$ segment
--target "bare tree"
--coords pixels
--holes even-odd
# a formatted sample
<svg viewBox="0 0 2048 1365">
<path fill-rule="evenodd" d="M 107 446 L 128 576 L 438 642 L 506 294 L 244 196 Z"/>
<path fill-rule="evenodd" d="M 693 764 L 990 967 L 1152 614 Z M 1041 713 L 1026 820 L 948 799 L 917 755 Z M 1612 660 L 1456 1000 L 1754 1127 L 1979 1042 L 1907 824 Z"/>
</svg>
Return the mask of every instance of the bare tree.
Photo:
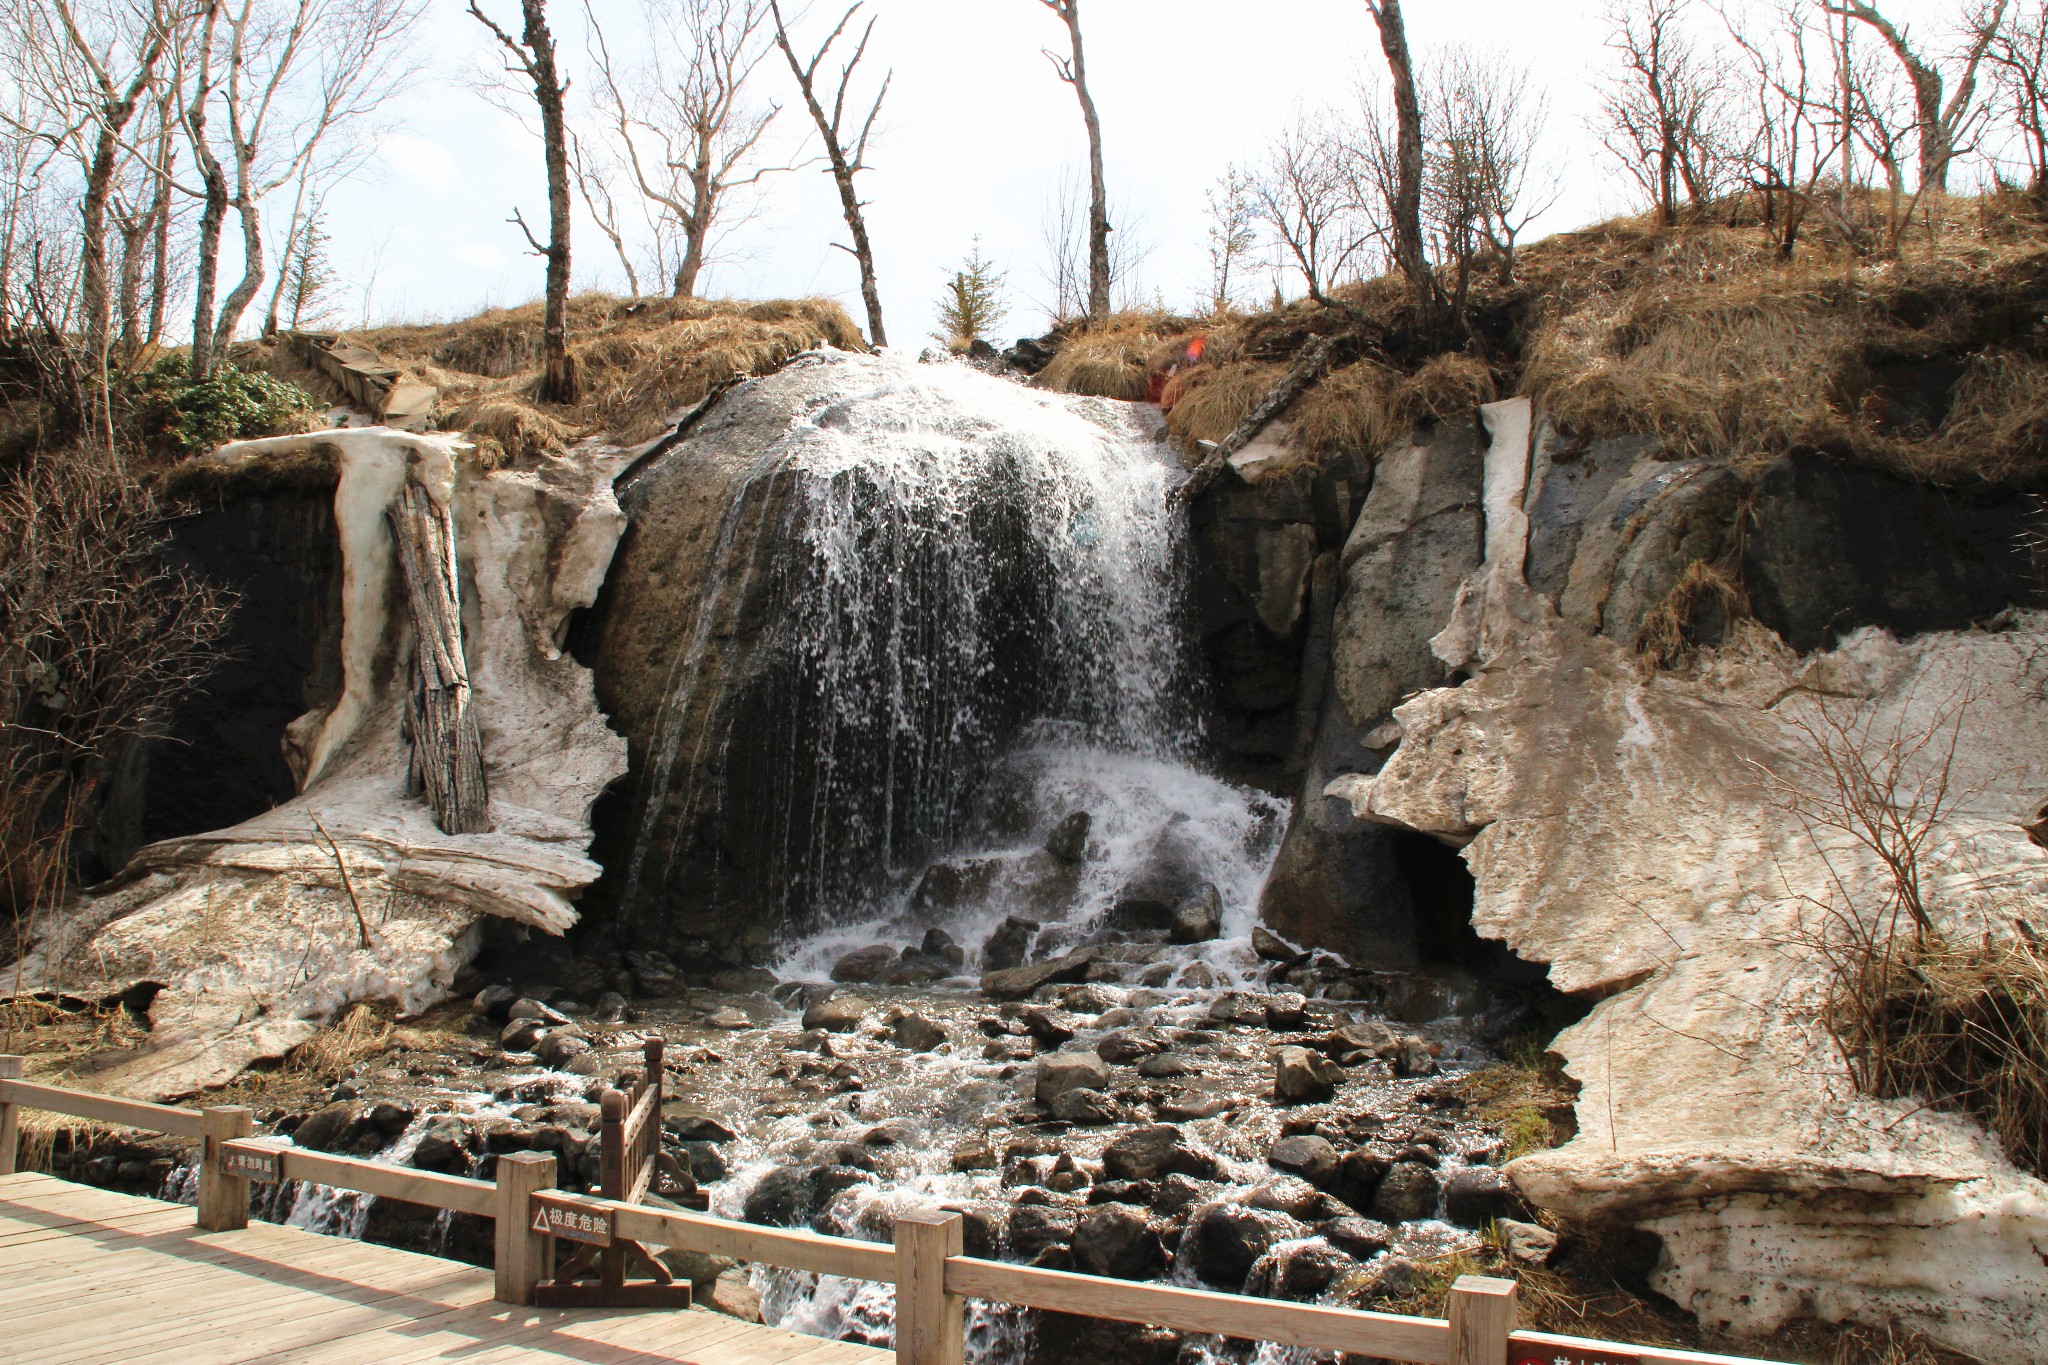
<svg viewBox="0 0 2048 1365">
<path fill-rule="evenodd" d="M 746 103 L 746 85 L 770 47 L 768 0 L 651 0 L 643 6 L 642 63 L 628 70 L 615 63 L 594 11 L 586 0 L 595 64 L 600 76 L 605 113 L 641 194 L 660 209 L 680 237 L 671 290 L 676 297 L 694 297 L 711 242 L 733 192 L 793 166 L 754 164 L 763 138 L 779 112 L 778 105 L 755 108 Z"/>
<path fill-rule="evenodd" d="M 1203 196 L 1210 221 L 1206 229 L 1211 275 L 1209 305 L 1213 313 L 1221 314 L 1233 307 L 1238 281 L 1257 245 L 1259 214 L 1252 175 L 1234 164 L 1227 165 L 1224 172 Z"/>
<path fill-rule="evenodd" d="M 1389 226 L 1393 259 L 1407 282 L 1419 317 L 1427 323 L 1436 316 L 1439 291 L 1425 255 L 1421 216 L 1422 183 L 1424 174 L 1423 129 L 1421 103 L 1399 0 L 1365 0 L 1376 26 L 1391 79 L 1391 91 L 1396 123 Z"/>
<path fill-rule="evenodd" d="M 1328 292 L 1335 284 L 1357 275 L 1380 227 L 1369 214 L 1357 170 L 1360 157 L 1328 111 L 1306 110 L 1273 144 L 1248 190 L 1259 218 L 1286 251 L 1304 281 L 1309 297 L 1321 306 L 1343 310 Z"/>
<path fill-rule="evenodd" d="M 873 32 L 874 20 L 869 20 L 851 54 L 839 70 L 828 115 L 818 84 L 818 70 L 863 5 L 851 5 L 807 63 L 798 59 L 777 0 L 769 0 L 769 12 L 775 26 L 775 41 L 786 58 L 821 137 L 829 170 L 836 185 L 853 246 L 840 246 L 854 256 L 860 271 L 862 296 L 868 318 L 870 343 L 877 348 L 887 345 L 871 245 L 854 177 L 867 168 L 865 158 L 870 138 L 894 73 L 886 72 L 865 116 L 857 118 L 858 132 L 848 116 L 847 98 Z"/>
<path fill-rule="evenodd" d="M 593 221 L 611 244 L 625 272 L 631 296 L 637 299 L 641 293 L 639 278 L 625 240 L 620 211 L 612 187 L 616 168 L 602 151 L 594 151 L 588 142 L 571 131 L 569 152 L 570 167 L 579 195 Z"/>
<path fill-rule="evenodd" d="M 1088 188 L 1078 171 L 1063 173 L 1045 200 L 1040 223 L 1047 265 L 1043 277 L 1053 287 L 1054 301 L 1048 312 L 1055 323 L 1071 322 L 1088 316 L 1090 211 Z M 1151 249 L 1138 228 L 1143 220 L 1126 203 L 1118 202 L 1112 217 L 1126 225 L 1112 236 L 1109 245 L 1110 312 L 1132 306 L 1138 270 Z"/>
<path fill-rule="evenodd" d="M 2009 0 L 1994 0 L 1978 15 L 1950 85 L 1949 76 L 1912 43 L 1905 26 L 1896 24 L 1865 0 L 1823 1 L 1828 13 L 1858 21 L 1876 32 L 1893 54 L 1912 87 L 1918 143 L 1918 178 L 1921 189 L 1946 192 L 1949 169 L 1958 153 L 1965 150 L 1981 111 L 1976 99 L 1979 70 L 2002 25 Z"/>
<path fill-rule="evenodd" d="M 34 91 L 35 100 L 50 117 L 37 120 L 26 130 L 76 163 L 80 171 L 79 224 L 79 294 L 83 342 L 104 394 L 113 328 L 107 222 L 118 176 L 130 153 L 125 141 L 129 126 L 157 81 L 178 14 L 165 1 L 94 3 L 90 0 L 45 0 L 14 8 L 5 22 L 13 78 Z"/>
<path fill-rule="evenodd" d="M 2027 171 L 2030 192 L 2037 198 L 2048 202 L 2048 3 L 2037 0 L 2030 10 L 2024 7 L 1998 29 L 1986 53 L 1995 90 L 2003 112 L 2018 133 Z"/>
<path fill-rule="evenodd" d="M 1078 0 L 1040 0 L 1067 28 L 1070 52 L 1065 56 L 1042 50 L 1061 80 L 1073 88 L 1081 108 L 1089 150 L 1088 316 L 1098 320 L 1108 315 L 1111 305 L 1111 267 L 1109 239 L 1112 230 L 1109 216 L 1100 121 L 1088 86 Z"/>
<path fill-rule="evenodd" d="M 1662 223 L 1674 223 L 1683 202 L 1703 203 L 1718 189 L 1722 97 L 1719 64 L 1692 40 L 1684 20 L 1693 0 L 1610 0 L 1606 15 L 1609 31 L 1607 45 L 1615 57 L 1615 68 L 1602 93 L 1598 122 L 1604 143 L 1649 196 Z"/>
<path fill-rule="evenodd" d="M 1815 201 L 1815 190 L 1846 143 L 1846 131 L 1838 126 L 1832 75 L 1816 54 L 1832 50 L 1832 42 L 1823 31 L 1817 34 L 1807 7 L 1787 0 L 1777 10 L 1776 24 L 1767 31 L 1723 11 L 1727 33 L 1748 67 L 1747 81 L 1755 93 L 1735 139 L 1735 161 L 1760 202 L 1765 228 L 1771 233 L 1781 257 L 1790 259 Z"/>
<path fill-rule="evenodd" d="M 469 0 L 468 11 L 490 32 L 507 55 L 505 71 L 530 83 L 540 118 L 548 187 L 549 239 L 543 247 L 516 208 L 511 221 L 520 228 L 531 249 L 547 261 L 542 342 L 543 372 L 537 396 L 545 402 L 574 403 L 580 388 L 574 361 L 567 348 L 567 303 L 571 272 L 571 212 L 565 96 L 568 87 L 559 70 L 555 41 L 546 21 L 546 0 L 520 0 L 523 28 L 517 38 L 480 9 L 477 0 Z"/>
<path fill-rule="evenodd" d="M 1502 282 L 1513 279 L 1515 244 L 1528 223 L 1555 200 L 1554 190 L 1534 168 L 1547 108 L 1541 94 L 1530 93 L 1527 72 L 1499 56 L 1456 47 L 1443 56 L 1432 73 L 1426 147 L 1425 213 L 1438 238 L 1438 258 L 1452 264 L 1452 312 L 1463 321 L 1471 276 L 1482 249 L 1493 253 Z"/>
</svg>

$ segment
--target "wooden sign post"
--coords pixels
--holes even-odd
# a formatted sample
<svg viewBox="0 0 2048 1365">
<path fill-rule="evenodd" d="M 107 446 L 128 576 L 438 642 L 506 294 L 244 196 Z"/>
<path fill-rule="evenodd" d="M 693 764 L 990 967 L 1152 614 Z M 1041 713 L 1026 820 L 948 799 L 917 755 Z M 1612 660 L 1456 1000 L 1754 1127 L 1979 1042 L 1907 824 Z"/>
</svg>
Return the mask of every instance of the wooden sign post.
<svg viewBox="0 0 2048 1365">
<path fill-rule="evenodd" d="M 534 1304 L 552 1307 L 690 1308 L 691 1285 L 676 1282 L 669 1270 L 638 1241 L 614 1238 L 610 1213 L 559 1196 L 534 1195 L 532 1228 L 548 1237 L 577 1243 L 576 1250 L 559 1263 L 554 1277 L 535 1286 Z M 663 1042 L 657 1039 L 645 1043 L 643 1069 L 630 1094 L 608 1089 L 601 1098 L 601 1197 L 614 1202 L 639 1203 L 652 1183 L 661 1155 L 661 1107 L 664 1075 Z M 650 1279 L 627 1280 L 628 1267 L 633 1264 L 644 1267 Z M 594 1274 L 594 1282 L 582 1278 Z"/>
</svg>

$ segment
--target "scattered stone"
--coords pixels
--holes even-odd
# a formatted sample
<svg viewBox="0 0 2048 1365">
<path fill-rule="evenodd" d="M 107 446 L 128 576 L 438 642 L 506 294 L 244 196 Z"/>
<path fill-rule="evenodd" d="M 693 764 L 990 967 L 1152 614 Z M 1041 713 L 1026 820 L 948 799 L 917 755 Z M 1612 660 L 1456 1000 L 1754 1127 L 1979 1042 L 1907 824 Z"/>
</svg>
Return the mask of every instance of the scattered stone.
<svg viewBox="0 0 2048 1365">
<path fill-rule="evenodd" d="M 1332 1185 L 1333 1190 L 1348 1203 L 1357 1208 L 1371 1208 L 1380 1183 L 1394 1163 L 1391 1154 L 1377 1147 L 1364 1147 L 1343 1155 Z"/>
<path fill-rule="evenodd" d="M 1323 1205 L 1327 1197 L 1303 1180 L 1296 1177 L 1282 1175 L 1265 1181 L 1254 1187 L 1243 1201 L 1252 1207 L 1274 1210 L 1304 1221 L 1324 1217 Z"/>
<path fill-rule="evenodd" d="M 1559 1242 L 1558 1234 L 1540 1225 L 1508 1218 L 1498 1219 L 1496 1226 L 1503 1237 L 1508 1255 L 1513 1259 L 1528 1265 L 1541 1265 L 1547 1263 L 1556 1250 Z"/>
<path fill-rule="evenodd" d="M 414 1120 L 416 1113 L 414 1106 L 402 1101 L 386 1099 L 372 1104 L 364 1115 L 364 1122 L 389 1137 L 395 1137 L 404 1132 Z"/>
<path fill-rule="evenodd" d="M 949 1040 L 945 1028 L 921 1014 L 905 1013 L 896 1017 L 891 1024 L 891 1037 L 896 1046 L 913 1052 L 930 1052 Z"/>
<path fill-rule="evenodd" d="M 977 1144 L 957 1148 L 951 1157 L 951 1168 L 957 1172 L 965 1172 L 997 1169 L 998 1158 L 987 1146 Z"/>
<path fill-rule="evenodd" d="M 954 938 L 943 929 L 932 927 L 927 930 L 918 951 L 921 956 L 942 962 L 955 971 L 965 964 L 965 950 Z"/>
<path fill-rule="evenodd" d="M 1064 1122 L 1090 1126 L 1100 1126 L 1118 1122 L 1124 1117 L 1122 1109 L 1112 1097 L 1102 1091 L 1086 1088 L 1077 1088 L 1063 1091 L 1053 1097 L 1047 1108 L 1051 1117 Z"/>
<path fill-rule="evenodd" d="M 992 999 L 1007 1000 L 1022 999 L 1048 984 L 1081 981 L 1101 954 L 1095 947 L 1086 947 L 1046 962 L 986 972 L 981 976 L 980 987 L 982 993 Z"/>
<path fill-rule="evenodd" d="M 1122 992 L 1101 984 L 1081 984 L 1067 987 L 1058 992 L 1061 1007 L 1077 1013 L 1100 1016 L 1122 1004 Z M 1101 1023 L 1098 1018 L 1098 1027 L 1112 1027 Z"/>
<path fill-rule="evenodd" d="M 1527 1211 L 1509 1179 L 1497 1167 L 1478 1166 L 1458 1168 L 1444 1180 L 1442 1190 L 1446 1219 L 1452 1223 L 1469 1228 L 1482 1228 L 1491 1222 L 1525 1216 Z"/>
<path fill-rule="evenodd" d="M 1306 1027 L 1308 1021 L 1305 997 L 1297 993 L 1283 993 L 1269 997 L 1265 1002 L 1265 1023 L 1268 1028 L 1277 1031 L 1299 1030 Z"/>
<path fill-rule="evenodd" d="M 471 1002 L 474 1011 L 501 1025 L 508 1021 L 511 1007 L 518 997 L 510 987 L 500 984 L 485 987 Z"/>
<path fill-rule="evenodd" d="M 1437 1172 L 1430 1167 L 1414 1161 L 1398 1161 L 1393 1164 L 1379 1184 L 1372 1203 L 1373 1217 L 1390 1224 L 1423 1220 L 1434 1216 L 1440 1191 Z"/>
<path fill-rule="evenodd" d="M 1016 1020 L 1026 1033 L 1045 1047 L 1056 1048 L 1071 1040 L 1082 1026 L 1081 1020 L 1063 1010 L 1049 1006 L 1030 1006 L 1017 1011 Z"/>
<path fill-rule="evenodd" d="M 1045 851 L 1061 862 L 1070 864 L 1080 862 L 1084 856 L 1091 825 L 1091 816 L 1086 810 L 1073 812 L 1062 819 L 1053 829 L 1044 844 Z"/>
<path fill-rule="evenodd" d="M 1251 934 L 1251 945 L 1254 952 L 1261 959 L 1291 966 L 1307 959 L 1308 953 L 1274 933 L 1262 925 L 1254 927 Z"/>
<path fill-rule="evenodd" d="M 1263 1028 L 1266 1024 L 1266 1010 L 1262 1000 L 1239 992 L 1231 992 L 1220 996 L 1212 1002 L 1206 1016 L 1217 1024 Z"/>
<path fill-rule="evenodd" d="M 874 944 L 856 950 L 841 957 L 830 970 L 830 976 L 833 981 L 845 983 L 872 983 L 898 962 L 895 950 L 884 944 Z"/>
<path fill-rule="evenodd" d="M 797 1226 L 809 1220 L 815 1201 L 811 1170 L 800 1166 L 785 1165 L 769 1170 L 746 1196 L 742 1210 L 742 1218 L 751 1223 L 775 1226 Z"/>
<path fill-rule="evenodd" d="M 1076 1052 L 1047 1055 L 1039 1059 L 1034 1085 L 1034 1097 L 1040 1105 L 1048 1107 L 1059 1094 L 1076 1089 L 1102 1090 L 1109 1083 L 1110 1073 L 1107 1064 L 1093 1054 Z"/>
<path fill-rule="evenodd" d="M 1161 1118 L 1175 1122 L 1194 1121 L 1216 1117 L 1237 1107 L 1240 1102 L 1229 1094 L 1217 1091 L 1184 1091 L 1161 1102 L 1157 1109 Z"/>
<path fill-rule="evenodd" d="M 925 985 L 941 981 L 954 974 L 954 966 L 940 959 L 926 956 L 916 949 L 906 949 L 902 957 L 881 973 L 878 979 L 884 985 Z"/>
<path fill-rule="evenodd" d="M 736 1007 L 726 1006 L 714 1010 L 707 1014 L 701 1022 L 708 1028 L 727 1031 L 739 1031 L 753 1027 L 750 1017 Z"/>
<path fill-rule="evenodd" d="M 450 1117 L 431 1119 L 414 1149 L 411 1161 L 414 1168 L 467 1177 L 471 1168 L 471 1156 L 466 1143 L 466 1130 L 460 1120 Z"/>
<path fill-rule="evenodd" d="M 1310 1242 L 1304 1244 L 1278 1247 L 1270 1257 L 1261 1261 L 1246 1288 L 1248 1293 L 1300 1302 L 1318 1301 L 1339 1281 L 1359 1269 L 1355 1259 L 1339 1249 Z"/>
<path fill-rule="evenodd" d="M 1197 1074 L 1201 1068 L 1183 1055 L 1169 1051 L 1147 1057 L 1138 1064 L 1137 1070 L 1141 1076 L 1153 1079 L 1167 1079 Z"/>
<path fill-rule="evenodd" d="M 1255 1263 L 1279 1241 L 1306 1236 L 1309 1230 L 1296 1220 L 1279 1212 L 1226 1201 L 1213 1201 L 1192 1212 L 1176 1258 L 1177 1266 L 1184 1261 L 1205 1283 L 1234 1292 L 1241 1290 Z"/>
<path fill-rule="evenodd" d="M 1274 1049 L 1276 1101 L 1283 1104 L 1318 1102 L 1330 1099 L 1344 1078 L 1344 1071 L 1321 1054 L 1303 1047 L 1289 1045 Z"/>
<path fill-rule="evenodd" d="M 306 1117 L 292 1133 L 294 1144 L 309 1149 L 334 1152 L 343 1150 L 354 1137 L 362 1107 L 352 1100 L 326 1105 Z"/>
<path fill-rule="evenodd" d="M 1049 1251 L 1065 1252 L 1079 1222 L 1079 1213 L 1075 1210 L 1054 1205 L 1020 1204 L 1011 1210 L 1008 1233 L 1011 1252 L 1026 1263 L 1043 1264 Z"/>
<path fill-rule="evenodd" d="M 625 998 L 620 992 L 608 991 L 599 996 L 594 1007 L 594 1015 L 600 1023 L 622 1023 L 628 1018 L 628 1006 Z"/>
<path fill-rule="evenodd" d="M 1155 1181 L 1168 1175 L 1179 1175 L 1210 1181 L 1220 1176 L 1220 1165 L 1215 1157 L 1191 1144 L 1182 1130 L 1170 1124 L 1156 1124 L 1134 1128 L 1117 1136 L 1102 1152 L 1104 1175 L 1112 1180 Z"/>
<path fill-rule="evenodd" d="M 733 968 L 718 972 L 711 977 L 710 985 L 713 990 L 729 995 L 766 994 L 773 991 L 780 983 L 774 973 L 762 968 Z"/>
<path fill-rule="evenodd" d="M 715 1145 L 706 1140 L 691 1140 L 678 1143 L 679 1160 L 698 1184 L 708 1184 L 724 1179 L 729 1172 L 727 1164 Z"/>
<path fill-rule="evenodd" d="M 1030 946 L 1040 927 L 1039 923 L 1015 916 L 1008 916 L 991 934 L 982 946 L 981 961 L 985 972 L 996 972 L 1018 968 L 1024 961 Z"/>
<path fill-rule="evenodd" d="M 763 1320 L 760 1298 L 749 1282 L 746 1272 L 736 1268 L 721 1272 L 711 1284 L 708 1292 L 702 1296 L 702 1306 L 745 1322 L 760 1324 Z"/>
<path fill-rule="evenodd" d="M 1001 1210 L 977 1202 L 963 1201 L 940 1206 L 940 1211 L 961 1214 L 963 1224 L 963 1248 L 966 1255 L 984 1259 L 993 1259 L 999 1254 L 1005 1226 Z"/>
<path fill-rule="evenodd" d="M 1152 1181 L 1104 1181 L 1091 1188 L 1088 1198 L 1089 1204 L 1120 1203 L 1142 1206 L 1149 1206 L 1157 1195 L 1157 1187 Z"/>
<path fill-rule="evenodd" d="M 1190 1208 L 1209 1202 L 1217 1195 L 1221 1187 L 1214 1181 L 1196 1179 L 1177 1173 L 1168 1175 L 1157 1184 L 1157 1190 L 1151 1201 L 1152 1211 L 1170 1219 Z M 1139 1185 L 1150 1182 L 1132 1182 Z"/>
<path fill-rule="evenodd" d="M 737 1135 L 727 1124 L 707 1111 L 688 1101 L 670 1100 L 663 1104 L 663 1124 L 676 1140 L 682 1142 L 702 1141 L 720 1143 L 733 1141 Z"/>
<path fill-rule="evenodd" d="M 1346 1216 L 1329 1219 L 1316 1225 L 1315 1232 L 1334 1246 L 1359 1260 L 1368 1260 L 1387 1250 L 1392 1244 L 1393 1232 L 1386 1224 L 1360 1216 Z"/>
<path fill-rule="evenodd" d="M 1392 1060 L 1395 1075 L 1405 1077 L 1427 1076 L 1434 1073 L 1437 1068 L 1434 1053 L 1424 1040 L 1411 1036 L 1402 1039 Z"/>
<path fill-rule="evenodd" d="M 1221 933 L 1222 905 L 1219 890 L 1211 883 L 1203 882 L 1174 906 L 1168 926 L 1170 942 L 1186 945 L 1214 940 Z"/>
<path fill-rule="evenodd" d="M 566 1015 L 536 999 L 528 997 L 516 1000 L 510 1007 L 507 1014 L 508 1021 L 535 1020 L 545 1026 L 565 1024 L 569 1022 Z"/>
<path fill-rule="evenodd" d="M 1113 1065 L 1129 1064 L 1162 1052 L 1168 1044 L 1154 1029 L 1124 1030 L 1108 1033 L 1097 1042 L 1095 1050 L 1098 1056 Z"/>
<path fill-rule="evenodd" d="M 1037 1049 L 1031 1040 L 1021 1036 L 1005 1035 L 993 1039 L 983 1046 L 982 1055 L 985 1060 L 1001 1062 L 1026 1060 L 1034 1055 Z"/>
<path fill-rule="evenodd" d="M 867 1014 L 867 1007 L 864 1001 L 852 996 L 833 994 L 810 1003 L 804 1011 L 801 1020 L 802 1029 L 839 1033 L 851 1032 L 858 1027 Z"/>
<path fill-rule="evenodd" d="M 592 1045 L 589 1039 L 572 1025 L 552 1029 L 534 1045 L 533 1052 L 543 1066 L 558 1070 L 574 1059 L 591 1050 Z"/>
<path fill-rule="evenodd" d="M 1327 1139 L 1312 1135 L 1295 1135 L 1281 1138 L 1269 1150 L 1268 1161 L 1274 1168 L 1297 1175 L 1318 1188 L 1327 1187 L 1338 1171 L 1341 1159 L 1335 1147 Z"/>
<path fill-rule="evenodd" d="M 1123 1279 L 1142 1279 L 1157 1271 L 1163 1257 L 1160 1242 L 1145 1216 L 1124 1203 L 1110 1203 L 1097 1206 L 1080 1218 L 1072 1235 L 1072 1249 L 1076 1268 L 1084 1273 Z"/>
<path fill-rule="evenodd" d="M 531 1052 L 543 1033 L 543 1026 L 537 1019 L 524 1018 L 509 1021 L 501 1031 L 499 1037 L 500 1048 L 509 1053 L 524 1053 Z"/>
</svg>

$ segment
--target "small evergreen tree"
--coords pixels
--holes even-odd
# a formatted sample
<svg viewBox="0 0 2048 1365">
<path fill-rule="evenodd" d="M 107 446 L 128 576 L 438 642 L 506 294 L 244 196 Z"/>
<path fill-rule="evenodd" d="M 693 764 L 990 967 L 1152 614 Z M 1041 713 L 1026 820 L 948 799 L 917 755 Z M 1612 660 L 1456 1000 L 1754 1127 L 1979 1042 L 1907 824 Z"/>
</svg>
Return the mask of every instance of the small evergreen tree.
<svg viewBox="0 0 2048 1365">
<path fill-rule="evenodd" d="M 289 259 L 283 301 L 287 311 L 289 329 L 295 331 L 322 323 L 330 312 L 329 293 L 335 281 L 335 275 L 327 254 L 329 238 L 317 214 L 305 223 Z"/>
<path fill-rule="evenodd" d="M 976 236 L 971 250 L 963 265 L 950 276 L 939 300 L 939 319 L 942 329 L 933 335 L 955 352 L 964 352 L 1007 317 L 1005 300 L 1006 276 L 981 254 L 981 237 Z"/>
</svg>

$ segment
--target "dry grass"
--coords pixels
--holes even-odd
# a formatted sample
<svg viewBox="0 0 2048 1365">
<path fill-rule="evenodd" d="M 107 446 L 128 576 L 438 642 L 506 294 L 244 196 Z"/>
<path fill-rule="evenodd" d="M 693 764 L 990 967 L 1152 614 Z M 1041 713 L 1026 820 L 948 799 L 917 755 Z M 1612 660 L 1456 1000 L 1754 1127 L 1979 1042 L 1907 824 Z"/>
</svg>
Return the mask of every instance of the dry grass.
<svg viewBox="0 0 2048 1365">
<path fill-rule="evenodd" d="M 1509 1048 L 1501 1062 L 1460 1075 L 1455 1082 L 1455 1094 L 1471 1118 L 1502 1131 L 1508 1159 L 1560 1145 L 1576 1133 L 1574 1110 L 1575 1086 L 1564 1074 L 1558 1059 L 1545 1052 L 1542 1044 L 1530 1037 Z"/>
<path fill-rule="evenodd" d="M 1679 664 L 1703 644 L 1718 643 L 1731 623 L 1748 612 L 1748 596 L 1729 569 L 1695 558 L 1662 600 L 1645 615 L 1636 647 L 1646 667 L 1669 668 Z"/>
<path fill-rule="evenodd" d="M 2019 938 L 1951 944 L 1933 933 L 1857 963 L 1865 978 L 1855 989 L 1835 992 L 1833 1027 L 1868 1073 L 1859 1077 L 1868 1090 L 1883 1097 L 1912 1097 L 1973 1114 L 2000 1139 L 2011 1162 L 2037 1176 L 2048 1179 L 2048 949 L 2029 933 Z"/>
<path fill-rule="evenodd" d="M 1245 413 L 1279 381 L 1286 371 L 1286 366 L 1243 359 L 1212 364 L 1206 361 L 1176 376 L 1161 398 L 1173 400 L 1167 410 L 1167 431 L 1184 453 L 1192 451 L 1198 442 L 1216 442 L 1228 435 Z"/>
<path fill-rule="evenodd" d="M 584 385 L 582 401 L 567 407 L 539 404 L 534 397 L 540 366 L 541 304 L 494 310 L 455 323 L 375 328 L 347 335 L 440 389 L 439 424 L 471 434 L 487 467 L 560 454 L 577 440 L 600 433 L 621 444 L 634 444 L 657 436 L 675 416 L 735 373 L 754 376 L 772 373 L 799 353 L 821 344 L 854 351 L 867 349 L 858 329 L 837 303 L 822 299 L 756 302 L 732 300 L 623 299 L 587 293 L 570 300 L 570 347 Z"/>
<path fill-rule="evenodd" d="M 1063 392 L 1131 401 L 1146 399 L 1151 380 L 1173 362 L 1179 340 L 1197 329 L 1191 322 L 1166 314 L 1148 311 L 1115 313 L 1100 323 L 1083 324 L 1062 337 L 1052 361 L 1032 380 L 1036 386 Z"/>
<path fill-rule="evenodd" d="M 368 1057 L 381 1054 L 392 1047 L 400 1031 L 369 1005 L 357 1004 L 349 1009 L 345 1014 L 286 1055 L 283 1066 L 284 1071 L 315 1077 L 325 1081 L 337 1080 L 351 1067 Z"/>
</svg>

